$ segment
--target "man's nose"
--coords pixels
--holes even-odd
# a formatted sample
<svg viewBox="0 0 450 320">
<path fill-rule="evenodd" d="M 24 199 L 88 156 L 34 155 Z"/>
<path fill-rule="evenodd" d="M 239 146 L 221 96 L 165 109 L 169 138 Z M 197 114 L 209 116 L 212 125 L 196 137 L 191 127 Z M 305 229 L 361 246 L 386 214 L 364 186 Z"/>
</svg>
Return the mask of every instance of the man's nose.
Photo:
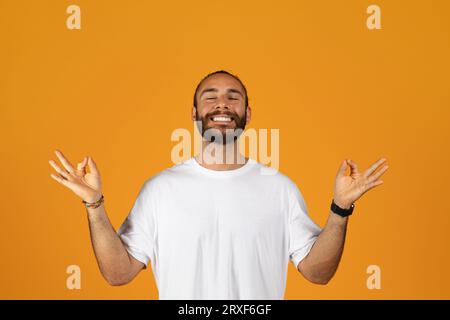
<svg viewBox="0 0 450 320">
<path fill-rule="evenodd" d="M 221 108 L 225 109 L 229 109 L 229 106 L 228 105 L 225 97 L 219 97 L 217 101 L 217 103 L 215 107 L 215 109 Z"/>
</svg>

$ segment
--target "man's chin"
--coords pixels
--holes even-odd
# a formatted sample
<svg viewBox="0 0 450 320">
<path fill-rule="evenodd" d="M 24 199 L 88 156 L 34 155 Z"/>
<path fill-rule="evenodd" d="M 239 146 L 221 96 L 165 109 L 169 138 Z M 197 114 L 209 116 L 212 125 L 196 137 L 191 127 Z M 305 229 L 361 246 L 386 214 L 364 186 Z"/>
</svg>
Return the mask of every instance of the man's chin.
<svg viewBox="0 0 450 320">
<path fill-rule="evenodd" d="M 231 143 L 235 142 L 239 137 L 242 134 L 243 130 L 232 127 L 219 127 L 221 128 L 214 127 L 210 127 L 204 132 L 203 136 L 207 141 L 211 141 L 211 142 L 224 144 Z"/>
</svg>

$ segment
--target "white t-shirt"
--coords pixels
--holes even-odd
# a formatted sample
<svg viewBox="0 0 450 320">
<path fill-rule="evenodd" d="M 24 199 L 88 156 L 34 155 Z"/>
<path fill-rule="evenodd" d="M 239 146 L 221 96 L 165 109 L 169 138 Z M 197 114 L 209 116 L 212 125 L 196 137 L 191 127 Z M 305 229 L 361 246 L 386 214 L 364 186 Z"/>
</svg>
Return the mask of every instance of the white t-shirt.
<svg viewBox="0 0 450 320">
<path fill-rule="evenodd" d="M 160 299 L 284 299 L 289 259 L 296 266 L 307 255 L 321 230 L 310 218 L 302 195 L 294 182 L 280 172 L 270 175 L 261 173 L 267 167 L 251 159 L 238 169 L 221 171 L 204 168 L 193 157 L 159 173 L 145 181 L 128 216 L 118 231 L 119 235 L 128 251 L 133 257 L 147 266 L 150 261 L 158 289 Z"/>
</svg>

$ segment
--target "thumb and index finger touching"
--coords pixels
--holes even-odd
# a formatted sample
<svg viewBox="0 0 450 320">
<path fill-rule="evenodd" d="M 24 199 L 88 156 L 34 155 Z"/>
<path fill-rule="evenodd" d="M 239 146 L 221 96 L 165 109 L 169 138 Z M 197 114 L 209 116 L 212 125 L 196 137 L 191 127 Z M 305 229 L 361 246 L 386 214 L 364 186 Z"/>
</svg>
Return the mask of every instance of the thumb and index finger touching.
<svg viewBox="0 0 450 320">
<path fill-rule="evenodd" d="M 86 172 L 86 168 L 89 168 L 90 173 L 94 174 L 95 175 L 100 175 L 99 171 L 95 162 L 92 158 L 91 156 L 85 156 L 82 161 L 83 162 L 78 163 L 77 168 L 79 172 L 85 174 Z"/>
<path fill-rule="evenodd" d="M 91 156 L 85 156 L 82 161 L 77 164 L 76 169 L 77 173 L 81 174 L 85 174 L 86 172 L 86 168 L 88 167 L 90 172 L 96 175 L 100 175 L 99 171 L 95 162 L 92 158 Z M 60 150 L 55 150 L 55 153 L 63 165 L 66 170 L 70 173 L 74 171 L 75 171 L 73 165 L 66 158 Z"/>
<path fill-rule="evenodd" d="M 96 175 L 100 175 L 100 173 L 95 162 L 92 158 L 93 157 L 89 156 L 87 158 L 87 163 L 89 167 L 91 173 Z"/>
<path fill-rule="evenodd" d="M 351 159 L 345 159 L 342 161 L 337 173 L 337 177 L 344 177 L 347 169 L 347 167 L 350 167 L 350 174 L 357 174 L 359 173 L 359 169 L 357 164 Z"/>
</svg>

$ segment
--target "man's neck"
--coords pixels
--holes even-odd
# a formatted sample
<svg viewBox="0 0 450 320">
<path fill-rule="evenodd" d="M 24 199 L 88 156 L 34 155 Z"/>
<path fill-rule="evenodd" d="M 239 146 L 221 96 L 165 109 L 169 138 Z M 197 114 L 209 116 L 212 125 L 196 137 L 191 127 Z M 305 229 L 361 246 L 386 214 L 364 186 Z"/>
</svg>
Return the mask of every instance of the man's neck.
<svg viewBox="0 0 450 320">
<path fill-rule="evenodd" d="M 243 155 L 239 151 L 239 146 L 237 141 L 233 143 L 228 143 L 224 145 L 210 145 L 214 142 L 204 141 L 202 143 L 202 156 L 199 154 L 195 156 L 195 160 L 202 166 L 208 169 L 220 171 L 231 170 L 237 169 L 241 167 L 247 163 L 248 159 Z M 211 155 L 211 148 L 214 148 L 215 152 Z"/>
</svg>

